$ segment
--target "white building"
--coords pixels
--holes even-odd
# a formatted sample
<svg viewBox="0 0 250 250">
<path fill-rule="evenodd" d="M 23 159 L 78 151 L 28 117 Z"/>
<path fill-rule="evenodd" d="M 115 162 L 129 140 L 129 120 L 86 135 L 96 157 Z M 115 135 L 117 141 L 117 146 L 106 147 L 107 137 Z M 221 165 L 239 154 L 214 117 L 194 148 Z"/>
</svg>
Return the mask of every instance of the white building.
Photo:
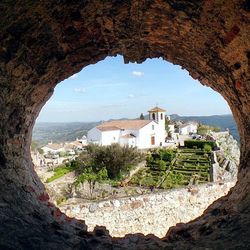
<svg viewBox="0 0 250 250">
<path fill-rule="evenodd" d="M 187 135 L 191 133 L 197 133 L 198 125 L 198 123 L 196 122 L 190 122 L 186 123 L 180 126 L 179 129 L 179 134 L 182 135 Z"/>
<path fill-rule="evenodd" d="M 63 145 L 54 143 L 49 143 L 43 147 L 42 148 L 43 152 L 44 150 L 44 154 L 48 154 L 49 153 L 54 154 L 58 154 L 59 152 L 63 152 L 64 150 L 64 149 Z"/>
<path fill-rule="evenodd" d="M 127 145 L 139 148 L 141 149 L 154 147 L 163 146 L 165 142 L 165 110 L 156 107 L 148 111 L 150 120 L 118 120 L 106 122 L 100 125 L 93 128 L 89 131 L 87 135 L 88 143 L 95 143 L 101 145 L 110 145 L 113 143 L 118 143 L 121 145 Z"/>
<path fill-rule="evenodd" d="M 79 142 L 84 146 L 88 145 L 87 144 L 87 138 L 84 134 L 81 139 L 76 138 L 78 139 L 75 140 Z"/>
</svg>

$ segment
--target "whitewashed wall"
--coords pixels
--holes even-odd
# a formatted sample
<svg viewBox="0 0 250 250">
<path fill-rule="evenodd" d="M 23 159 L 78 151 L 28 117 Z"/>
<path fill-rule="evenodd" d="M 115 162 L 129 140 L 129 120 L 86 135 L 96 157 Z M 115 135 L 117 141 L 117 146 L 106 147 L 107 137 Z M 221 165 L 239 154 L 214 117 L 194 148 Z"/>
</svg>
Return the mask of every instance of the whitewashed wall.
<svg viewBox="0 0 250 250">
<path fill-rule="evenodd" d="M 88 131 L 87 136 L 88 143 L 94 143 L 101 144 L 101 140 L 102 136 L 101 131 L 99 130 L 95 127 L 93 128 L 92 129 Z"/>
<path fill-rule="evenodd" d="M 197 125 L 191 124 L 188 125 L 182 128 L 180 128 L 180 134 L 184 135 L 188 135 L 190 133 L 197 133 Z"/>
<path fill-rule="evenodd" d="M 51 154 L 56 154 L 60 152 L 63 152 L 64 150 L 64 148 L 63 147 L 58 149 L 52 149 L 46 146 L 42 147 L 42 148 L 44 152 L 44 154 L 53 153 Z"/>
<path fill-rule="evenodd" d="M 136 145 L 136 138 L 120 138 L 119 144 L 122 146 L 124 146 L 128 145 L 130 147 L 135 147 Z"/>
<path fill-rule="evenodd" d="M 144 149 L 142 148 L 150 148 L 152 147 L 151 142 L 151 136 L 154 136 L 155 138 L 155 146 L 160 146 L 160 142 L 162 142 L 164 145 L 165 137 L 165 128 L 163 131 L 162 126 L 159 126 L 156 122 L 152 121 L 152 122 L 148 124 L 139 130 L 139 133 L 138 148 Z M 154 130 L 152 129 L 152 125 L 154 125 Z"/>
<path fill-rule="evenodd" d="M 197 133 L 197 125 L 191 124 L 190 125 L 190 131 L 189 132 L 193 133 Z"/>
<path fill-rule="evenodd" d="M 120 130 L 113 130 L 111 131 L 102 131 L 102 145 L 105 146 L 110 145 L 114 143 L 119 143 L 120 135 Z"/>
</svg>

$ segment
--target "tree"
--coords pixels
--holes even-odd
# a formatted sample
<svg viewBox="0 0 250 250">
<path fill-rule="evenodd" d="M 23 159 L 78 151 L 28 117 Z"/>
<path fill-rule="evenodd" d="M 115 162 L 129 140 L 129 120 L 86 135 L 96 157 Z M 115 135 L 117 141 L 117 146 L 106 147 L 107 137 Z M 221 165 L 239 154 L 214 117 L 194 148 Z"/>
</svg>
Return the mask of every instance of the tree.
<svg viewBox="0 0 250 250">
<path fill-rule="evenodd" d="M 217 132 L 219 132 L 221 130 L 220 127 L 212 126 L 201 124 L 200 123 L 197 130 L 197 134 L 205 136 L 204 135 L 210 134 L 209 133 L 210 131 Z"/>
<path fill-rule="evenodd" d="M 200 124 L 199 125 L 197 130 L 197 134 L 202 135 L 202 136 L 207 135 L 210 130 L 209 126 L 204 125 Z"/>
<path fill-rule="evenodd" d="M 85 183 L 83 182 L 87 181 L 89 185 L 90 195 L 92 197 L 96 182 L 101 182 L 106 179 L 107 179 L 107 172 L 106 168 L 103 168 L 98 171 L 95 171 L 91 166 L 87 166 L 89 167 L 84 168 L 82 173 L 80 174 L 75 182 L 75 184 L 76 186 L 80 184 L 81 183 Z"/>
<path fill-rule="evenodd" d="M 143 113 L 141 113 L 140 118 L 140 120 L 144 120 L 145 119 Z"/>
<path fill-rule="evenodd" d="M 134 148 L 127 146 L 121 146 L 118 144 L 114 144 L 107 146 L 100 146 L 92 144 L 86 147 L 87 152 L 81 153 L 77 160 L 81 163 L 82 168 L 85 168 L 87 166 L 91 166 L 94 172 L 99 172 L 102 168 L 106 168 L 107 172 L 109 178 L 114 179 L 121 179 L 122 175 L 128 173 L 130 166 L 138 163 L 143 160 L 144 155 Z"/>
<path fill-rule="evenodd" d="M 168 134 L 169 130 L 169 126 L 168 125 L 170 124 L 170 120 L 166 115 L 165 118 L 165 129 Z"/>
<path fill-rule="evenodd" d="M 217 126 L 214 126 L 212 130 L 214 132 L 220 132 L 221 130 L 221 128 Z"/>
</svg>

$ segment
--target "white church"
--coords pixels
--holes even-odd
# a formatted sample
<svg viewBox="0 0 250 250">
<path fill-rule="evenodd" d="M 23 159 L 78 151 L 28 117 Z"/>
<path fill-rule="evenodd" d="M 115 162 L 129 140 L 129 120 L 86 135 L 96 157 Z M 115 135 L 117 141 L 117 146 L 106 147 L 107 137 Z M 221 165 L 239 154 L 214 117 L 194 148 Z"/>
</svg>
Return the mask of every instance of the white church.
<svg viewBox="0 0 250 250">
<path fill-rule="evenodd" d="M 126 145 L 139 148 L 140 149 L 144 149 L 162 146 L 165 144 L 166 131 L 165 130 L 165 110 L 158 107 L 149 110 L 149 120 L 117 120 L 106 122 L 102 124 L 95 127 L 88 131 L 87 137 L 88 143 L 94 143 L 100 145 L 110 145 L 113 143 L 117 143 L 123 146 Z"/>
</svg>

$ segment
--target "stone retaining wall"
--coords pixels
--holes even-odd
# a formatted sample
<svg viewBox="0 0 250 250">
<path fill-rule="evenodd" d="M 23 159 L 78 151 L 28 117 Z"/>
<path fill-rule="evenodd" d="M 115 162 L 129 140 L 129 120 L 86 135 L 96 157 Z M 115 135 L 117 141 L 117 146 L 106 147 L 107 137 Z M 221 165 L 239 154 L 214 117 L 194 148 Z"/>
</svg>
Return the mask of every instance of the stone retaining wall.
<svg viewBox="0 0 250 250">
<path fill-rule="evenodd" d="M 170 227 L 182 222 L 184 223 L 194 219 L 201 215 L 208 206 L 220 197 L 227 194 L 230 189 L 236 183 L 230 182 L 226 183 L 209 183 L 204 185 L 194 186 L 145 195 L 95 202 L 82 202 L 82 200 L 73 199 L 69 200 L 67 204 L 59 208 L 69 216 L 85 220 L 89 231 L 92 231 L 96 225 L 105 226 L 109 231 L 112 236 L 123 236 L 130 233 L 139 233 L 148 234 L 152 233 L 159 237 L 163 237 L 167 232 Z"/>
</svg>

